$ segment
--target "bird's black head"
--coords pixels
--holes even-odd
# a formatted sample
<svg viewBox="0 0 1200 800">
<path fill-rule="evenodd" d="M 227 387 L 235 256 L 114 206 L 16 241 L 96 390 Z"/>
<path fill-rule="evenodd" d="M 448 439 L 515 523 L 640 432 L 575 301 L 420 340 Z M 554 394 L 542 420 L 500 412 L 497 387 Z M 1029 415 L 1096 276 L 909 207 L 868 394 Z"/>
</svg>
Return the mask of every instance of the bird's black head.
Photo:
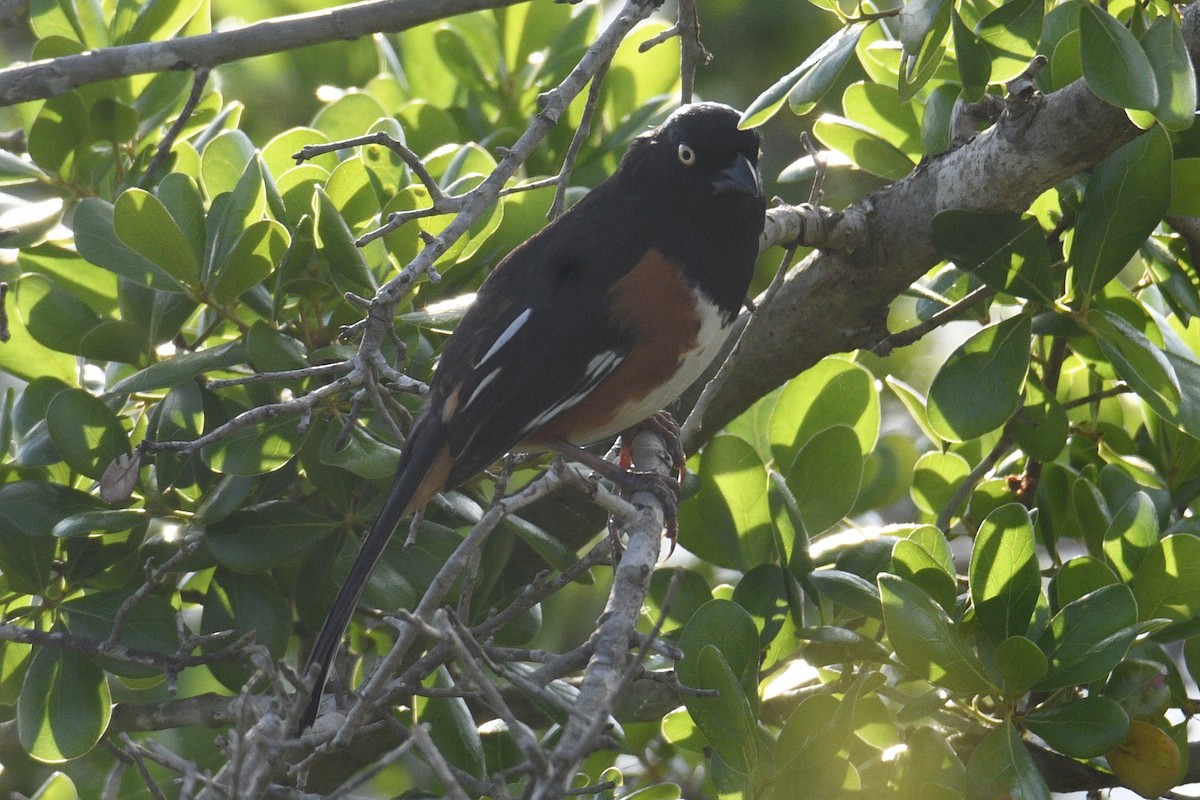
<svg viewBox="0 0 1200 800">
<path fill-rule="evenodd" d="M 626 158 L 637 179 L 653 181 L 664 193 L 679 198 L 689 198 L 702 205 L 718 208 L 734 206 L 749 210 L 766 206 L 757 166 L 761 139 L 755 130 L 738 130 L 739 112 L 724 104 L 704 102 L 684 106 L 675 111 L 657 128 L 639 137 L 631 146 Z"/>
</svg>

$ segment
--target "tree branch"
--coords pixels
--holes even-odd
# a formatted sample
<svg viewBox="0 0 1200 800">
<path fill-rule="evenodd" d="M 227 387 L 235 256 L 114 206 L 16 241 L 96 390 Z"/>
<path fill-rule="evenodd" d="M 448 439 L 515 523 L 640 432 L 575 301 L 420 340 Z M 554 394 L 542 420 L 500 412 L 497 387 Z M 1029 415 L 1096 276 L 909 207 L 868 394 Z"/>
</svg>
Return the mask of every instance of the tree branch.
<svg viewBox="0 0 1200 800">
<path fill-rule="evenodd" d="M 394 33 L 429 22 L 482 9 L 505 7 L 524 0 L 372 0 L 320 11 L 275 18 L 234 29 L 169 40 L 111 47 L 0 69 L 0 106 L 55 96 L 83 85 L 134 75 L 213 66 L 240 60 L 340 40 L 351 40 L 376 33 Z"/>
</svg>

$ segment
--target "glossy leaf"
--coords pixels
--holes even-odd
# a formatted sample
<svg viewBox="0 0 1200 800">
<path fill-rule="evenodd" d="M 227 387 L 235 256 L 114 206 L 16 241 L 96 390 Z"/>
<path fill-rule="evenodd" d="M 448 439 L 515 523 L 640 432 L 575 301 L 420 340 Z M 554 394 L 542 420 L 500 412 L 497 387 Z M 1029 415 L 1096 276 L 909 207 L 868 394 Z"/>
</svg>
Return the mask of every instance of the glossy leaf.
<svg viewBox="0 0 1200 800">
<path fill-rule="evenodd" d="M 832 527 L 852 510 L 861 484 L 863 465 L 862 455 L 858 448 L 859 438 L 854 430 L 844 425 L 838 425 L 822 431 L 813 437 L 800 449 L 785 476 L 809 535 L 816 535 Z"/>
<path fill-rule="evenodd" d="M 304 437 L 300 432 L 300 417 L 288 415 L 282 415 L 257 424 L 242 428 L 202 449 L 201 456 L 206 464 L 215 471 L 227 474 L 248 476 L 271 472 L 285 465 L 297 452 Z"/>
<path fill-rule="evenodd" d="M 1200 537 L 1184 534 L 1174 534 L 1159 540 L 1148 549 L 1133 575 L 1130 586 L 1137 601 L 1138 619 L 1167 618 L 1177 622 L 1191 619 L 1200 614 Z"/>
<path fill-rule="evenodd" d="M 1172 147 L 1166 132 L 1156 127 L 1125 145 L 1097 165 L 1089 178 L 1069 256 L 1072 268 L 1072 285 L 1077 303 L 1085 303 L 1123 269 L 1165 214 L 1170 202 Z M 1090 4 L 1085 4 L 1084 8 L 1096 8 Z"/>
<path fill-rule="evenodd" d="M 464 698 L 452 696 L 414 697 L 414 710 L 418 723 L 430 726 L 429 735 L 441 756 L 451 765 L 476 778 L 481 778 L 488 774 L 483 744 L 476 724 Z M 446 667 L 440 667 L 426 683 L 431 687 L 448 690 L 454 688 L 455 683 Z"/>
<path fill-rule="evenodd" d="M 972 102 L 977 101 L 981 98 L 990 80 L 992 60 L 986 44 L 970 29 L 955 9 L 952 21 L 952 31 L 956 60 L 965 100 Z"/>
<path fill-rule="evenodd" d="M 1168 734 L 1152 724 L 1134 719 L 1130 724 L 1128 734 L 1122 743 L 1105 755 L 1114 773 L 1123 784 L 1146 798 L 1156 798 L 1168 792 L 1176 784 L 1182 757 L 1179 749 Z"/>
<path fill-rule="evenodd" d="M 47 647 L 36 650 L 30 664 L 17 706 L 17 733 L 22 747 L 32 758 L 49 763 L 59 763 L 83 756 L 98 743 L 108 724 L 111 714 L 111 700 L 108 685 L 103 670 L 88 657 L 65 649 Z"/>
<path fill-rule="evenodd" d="M 911 491 L 912 499 L 918 508 L 930 514 L 939 514 L 948 503 L 959 485 L 970 472 L 970 467 L 962 457 L 956 453 L 929 452 L 922 455 L 916 463 Z"/>
<path fill-rule="evenodd" d="M 103 401 L 83 390 L 69 389 L 55 395 L 47 409 L 47 427 L 57 450 L 71 467 L 89 477 L 99 479 L 114 458 L 130 453 L 129 440 L 116 415 Z"/>
<path fill-rule="evenodd" d="M 888 142 L 878 134 L 862 125 L 841 117 L 824 114 L 813 124 L 813 134 L 825 145 L 842 153 L 861 169 L 888 180 L 898 180 L 911 171 L 916 164 L 898 148 Z"/>
<path fill-rule="evenodd" d="M 1044 677 L 1048 671 L 1049 665 L 1046 657 L 1033 641 L 1021 635 L 1015 635 L 1001 642 L 994 650 L 993 657 L 1000 674 L 1004 689 L 1009 695 L 1018 696 L 1026 693 Z"/>
<path fill-rule="evenodd" d="M 917 586 L 894 575 L 880 574 L 878 581 L 888 638 L 900 659 L 919 677 L 955 692 L 975 693 L 988 691 L 990 684 L 978 659 L 944 610 Z"/>
<path fill-rule="evenodd" d="M 334 522 L 301 505 L 287 501 L 276 501 L 235 513 L 218 522 L 208 525 L 205 530 L 205 543 L 220 563 L 232 571 L 245 574 L 261 573 L 303 555 L 308 548 L 328 535 L 334 528 Z"/>
<path fill-rule="evenodd" d="M 998 508 L 986 517 L 977 532 L 969 569 L 970 594 L 976 615 L 986 632 L 997 642 L 1026 632 L 1040 593 L 1040 576 L 1035 549 L 1034 530 L 1027 510 L 1018 503 L 1009 503 Z"/>
<path fill-rule="evenodd" d="M 737 437 L 722 435 L 714 438 L 704 449 L 698 472 L 700 488 L 698 495 L 680 506 L 680 543 L 709 562 L 744 570 L 768 560 L 772 547 L 771 516 L 767 498 L 767 479 L 765 466 L 757 453 L 748 443 Z"/>
<path fill-rule="evenodd" d="M 1050 672 L 1036 687 L 1045 690 L 1083 683 L 1105 676 L 1121 660 L 1134 638 L 1142 629 L 1137 625 L 1138 607 L 1133 594 L 1127 586 L 1120 584 L 1100 588 L 1065 605 L 1051 620 L 1046 632 L 1039 643 L 1050 661 Z"/>
<path fill-rule="evenodd" d="M 1152 66 L 1158 91 L 1158 101 L 1153 110 L 1155 118 L 1169 131 L 1185 130 L 1193 124 L 1197 102 L 1197 91 L 1195 75 L 1184 40 L 1181 27 L 1170 16 L 1161 16 L 1153 21 L 1141 40 L 1141 45 Z"/>
<path fill-rule="evenodd" d="M 114 228 L 122 243 L 142 256 L 184 285 L 194 286 L 200 278 L 200 268 L 191 245 L 161 201 L 151 193 L 138 189 L 129 189 L 118 198 L 114 208 Z"/>
<path fill-rule="evenodd" d="M 250 225 L 237 239 L 224 263 L 218 268 L 212 290 L 214 298 L 218 303 L 228 303 L 247 290 L 266 279 L 280 262 L 288 243 L 287 234 L 283 226 L 273 220 L 261 220 Z"/>
<path fill-rule="evenodd" d="M 1106 564 L 1124 581 L 1129 581 L 1148 553 L 1159 541 L 1157 513 L 1149 496 L 1143 492 L 1138 492 L 1118 511 L 1104 536 L 1103 550 Z"/>
<path fill-rule="evenodd" d="M 759 634 L 750 615 L 739 605 L 727 600 L 711 600 L 699 608 L 685 627 L 677 642 L 684 655 L 677 665 L 679 679 L 686 686 L 697 686 L 702 677 L 699 663 L 700 653 L 705 647 L 714 646 L 733 672 L 745 696 L 757 703 Z"/>
<path fill-rule="evenodd" d="M 966 441 L 980 436 L 1001 426 L 1020 405 L 1022 387 L 1029 367 L 1031 326 L 1029 317 L 1021 315 L 1008 319 L 982 329 L 955 350 L 937 373 L 930 388 L 928 406 L 930 424 L 942 437 L 954 441 Z"/>
<path fill-rule="evenodd" d="M 1073 699 L 1063 704 L 1025 715 L 1022 719 L 1023 724 L 1058 751 L 1073 758 L 1088 758 L 1102 755 L 1115 747 L 1125 739 L 1129 728 L 1129 718 L 1117 703 L 1105 697 L 1089 697 Z"/>
<path fill-rule="evenodd" d="M 1158 89 L 1154 70 L 1146 53 L 1130 31 L 1103 8 L 1092 3 L 1081 3 L 1080 12 L 1081 55 L 1084 77 L 1089 87 L 1098 97 L 1116 106 L 1135 109 L 1154 109 L 1158 103 Z"/>
<path fill-rule="evenodd" d="M 951 209 L 937 214 L 933 222 L 933 242 L 954 260 L 956 266 L 975 275 L 992 288 L 1015 296 L 1052 304 L 1057 293 L 1051 279 L 1051 260 L 1044 233 L 1036 218 L 1029 215 Z"/>
<path fill-rule="evenodd" d="M 1138 394 L 1160 415 L 1168 420 L 1176 419 L 1182 398 L 1179 380 L 1171 363 L 1161 349 L 1120 316 L 1106 310 L 1094 310 L 1088 313 L 1087 322 L 1097 335 L 1096 342 L 1118 375 L 1137 390 Z"/>
<path fill-rule="evenodd" d="M 976 746 L 967 764 L 967 800 L 1050 800 L 1050 792 L 1022 740 L 1012 723 L 1005 721 L 986 735 Z"/>
<path fill-rule="evenodd" d="M 854 429 L 861 454 L 870 452 L 877 438 L 880 424 L 880 404 L 873 376 L 862 366 L 838 357 L 827 357 L 789 382 L 775 404 L 768 427 L 771 444 L 771 453 L 781 472 L 791 466 L 801 448 L 818 433 L 837 425 L 849 426 Z"/>
</svg>

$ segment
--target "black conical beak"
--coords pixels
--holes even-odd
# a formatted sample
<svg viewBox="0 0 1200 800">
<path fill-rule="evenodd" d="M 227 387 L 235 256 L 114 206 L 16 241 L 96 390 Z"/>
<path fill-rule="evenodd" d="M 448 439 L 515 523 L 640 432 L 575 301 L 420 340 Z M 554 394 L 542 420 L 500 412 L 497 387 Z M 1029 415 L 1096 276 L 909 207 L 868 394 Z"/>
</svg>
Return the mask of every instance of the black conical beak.
<svg viewBox="0 0 1200 800">
<path fill-rule="evenodd" d="M 732 193 L 747 194 L 755 198 L 761 197 L 763 189 L 760 176 L 756 168 L 745 155 L 738 154 L 732 163 L 718 174 L 712 183 L 715 193 L 719 195 Z"/>
</svg>

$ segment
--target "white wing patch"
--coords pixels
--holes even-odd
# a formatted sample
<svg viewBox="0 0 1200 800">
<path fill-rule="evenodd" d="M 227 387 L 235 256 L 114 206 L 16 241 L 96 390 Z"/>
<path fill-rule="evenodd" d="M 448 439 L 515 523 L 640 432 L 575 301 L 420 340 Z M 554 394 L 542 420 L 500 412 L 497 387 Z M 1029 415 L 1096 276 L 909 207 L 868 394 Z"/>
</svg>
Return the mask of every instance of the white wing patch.
<svg viewBox="0 0 1200 800">
<path fill-rule="evenodd" d="M 624 361 L 625 356 L 615 351 L 609 350 L 599 354 L 590 361 L 581 381 L 573 392 L 549 408 L 543 411 L 527 423 L 521 431 L 521 436 L 547 423 L 558 415 L 575 406 L 585 398 Z"/>
<path fill-rule="evenodd" d="M 476 369 L 483 365 L 499 351 L 517 332 L 530 318 L 532 309 L 527 308 L 510 323 L 480 360 L 474 365 Z M 490 376 L 480 384 L 480 388 L 490 380 Z M 471 399 L 475 398 L 473 394 Z"/>
<path fill-rule="evenodd" d="M 465 410 L 480 394 L 501 372 L 503 368 L 496 368 L 480 381 L 462 407 Z"/>
</svg>

